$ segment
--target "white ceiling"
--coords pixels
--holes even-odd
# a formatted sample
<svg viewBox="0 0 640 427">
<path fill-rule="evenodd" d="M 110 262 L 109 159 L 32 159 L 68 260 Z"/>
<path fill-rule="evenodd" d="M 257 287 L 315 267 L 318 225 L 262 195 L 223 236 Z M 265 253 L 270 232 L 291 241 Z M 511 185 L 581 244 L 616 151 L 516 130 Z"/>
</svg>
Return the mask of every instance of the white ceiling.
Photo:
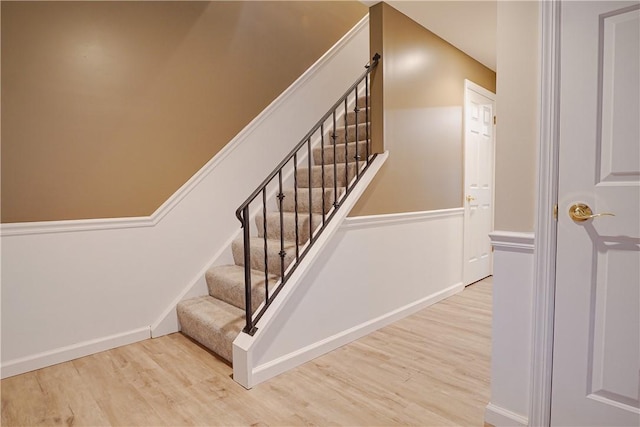
<svg viewBox="0 0 640 427">
<path fill-rule="evenodd" d="M 496 72 L 496 47 L 497 5 L 496 0 L 436 1 L 423 0 L 403 1 L 386 0 L 387 3 L 448 42 Z M 378 3 L 380 1 L 362 0 L 360 1 L 368 6 Z"/>
</svg>

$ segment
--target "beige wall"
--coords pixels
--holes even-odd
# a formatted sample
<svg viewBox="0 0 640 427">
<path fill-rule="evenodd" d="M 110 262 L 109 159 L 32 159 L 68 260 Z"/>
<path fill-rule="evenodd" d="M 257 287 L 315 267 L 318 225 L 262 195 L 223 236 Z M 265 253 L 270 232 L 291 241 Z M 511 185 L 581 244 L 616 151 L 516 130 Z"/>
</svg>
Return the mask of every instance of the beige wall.
<svg viewBox="0 0 640 427">
<path fill-rule="evenodd" d="M 522 231 L 529 232 L 534 230 L 535 214 L 537 125 L 538 73 L 538 3 L 531 1 L 507 2 L 498 2 L 497 9 L 498 18 L 497 39 L 497 106 L 498 124 L 496 128 L 495 207 L 495 229 L 506 231 Z"/>
<path fill-rule="evenodd" d="M 382 78 L 384 105 L 384 146 L 390 153 L 388 160 L 358 203 L 351 212 L 350 216 L 423 211 L 458 207 L 462 206 L 463 182 L 462 108 L 464 100 L 464 80 L 469 79 L 495 93 L 495 73 L 385 3 L 380 3 L 372 7 L 370 18 L 372 53 L 380 49 L 382 56 L 381 68 L 375 78 Z"/>
<path fill-rule="evenodd" d="M 1 150 L 2 222 L 13 222 L 151 215 L 160 205 L 368 12 L 360 2 L 304 2 L 2 2 L 2 145 Z"/>
</svg>

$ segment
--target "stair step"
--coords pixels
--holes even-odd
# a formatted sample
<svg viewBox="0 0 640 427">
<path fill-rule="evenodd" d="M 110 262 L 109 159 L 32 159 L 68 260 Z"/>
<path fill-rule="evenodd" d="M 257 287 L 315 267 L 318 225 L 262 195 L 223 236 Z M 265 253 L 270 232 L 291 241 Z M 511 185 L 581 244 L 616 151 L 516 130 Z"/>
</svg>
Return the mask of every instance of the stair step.
<svg viewBox="0 0 640 427">
<path fill-rule="evenodd" d="M 324 191 L 320 188 L 298 188 L 297 192 L 298 192 L 297 208 L 299 213 L 309 213 L 309 191 L 311 191 L 312 200 L 311 207 L 312 213 L 323 214 L 323 207 L 322 200 L 324 196 L 324 213 L 328 213 L 333 206 L 334 201 L 340 198 L 345 191 L 345 187 L 338 187 L 338 196 L 334 198 L 334 187 L 329 188 L 325 188 Z M 283 211 L 288 212 L 294 212 L 296 203 L 295 198 L 295 191 L 292 189 L 283 191 L 284 196 L 283 203 Z"/>
<path fill-rule="evenodd" d="M 232 363 L 232 343 L 245 325 L 245 311 L 207 295 L 182 301 L 177 306 L 177 313 L 182 333 L 192 338 L 226 360 Z"/>
<path fill-rule="evenodd" d="M 366 97 L 364 96 L 359 96 L 357 102 L 357 106 L 360 108 L 364 108 L 367 106 L 366 101 Z M 369 97 L 368 101 L 370 107 L 371 101 L 371 97 Z"/>
<path fill-rule="evenodd" d="M 320 146 L 313 149 L 313 157 L 314 163 L 318 165 L 322 164 L 323 159 L 322 152 L 324 151 L 324 164 L 333 164 L 334 160 L 334 147 L 335 149 L 335 157 L 337 163 L 345 163 L 347 158 L 349 162 L 355 162 L 356 150 L 357 145 L 357 153 L 359 157 L 359 161 L 363 161 L 366 159 L 367 151 L 367 141 L 361 141 L 357 143 L 353 142 L 347 144 L 325 145 L 323 150 Z"/>
<path fill-rule="evenodd" d="M 350 125 L 345 128 L 344 126 L 336 129 L 336 143 L 338 144 L 348 142 L 356 142 L 356 127 L 358 133 L 357 140 L 365 140 L 367 135 L 367 123 L 360 123 L 357 125 Z M 333 142 L 330 137 L 327 142 L 331 143 Z M 370 128 L 368 132 L 371 132 Z"/>
<path fill-rule="evenodd" d="M 296 237 L 296 216 L 294 212 L 287 212 L 283 211 L 282 216 L 284 231 L 284 239 L 288 241 L 295 241 Z M 275 239 L 279 241 L 280 237 L 280 212 L 267 212 L 267 239 Z M 310 234 L 309 224 L 310 218 L 308 213 L 304 214 L 299 212 L 298 217 L 298 241 L 301 246 L 308 241 Z M 259 238 L 264 236 L 264 218 L 262 214 L 256 215 L 256 224 Z M 312 229 L 315 230 L 318 226 L 322 224 L 322 216 L 318 214 L 312 214 L 311 219 Z"/>
<path fill-rule="evenodd" d="M 245 271 L 244 267 L 236 265 L 225 265 L 213 267 L 206 272 L 205 276 L 209 291 L 209 295 L 245 311 L 245 286 L 244 275 Z M 251 270 L 252 306 L 252 313 L 256 310 L 265 299 L 265 276 L 263 271 Z M 278 276 L 271 274 L 269 276 L 269 288 L 273 289 L 279 280 Z"/>
<path fill-rule="evenodd" d="M 311 171 L 311 185 L 309 185 L 309 175 L 308 168 L 299 168 L 297 171 L 297 179 L 298 187 L 303 188 L 313 187 L 320 188 L 323 186 L 322 177 L 322 169 L 324 168 L 324 188 L 330 188 L 334 186 L 335 181 L 339 187 L 346 187 L 348 183 L 356 176 L 356 167 L 355 163 L 340 163 L 335 166 L 336 176 L 334 176 L 334 165 L 316 166 L 312 166 Z M 347 169 L 347 173 L 345 175 L 345 168 Z"/>
<path fill-rule="evenodd" d="M 356 120 L 356 115 L 357 113 L 357 120 L 358 124 L 363 123 L 364 123 L 371 117 L 370 114 L 370 109 L 367 109 L 363 107 L 358 109 L 360 110 L 356 113 L 356 111 L 348 111 L 347 116 L 347 125 L 351 125 L 355 124 Z M 367 110 L 369 110 L 369 114 L 367 114 Z"/>
<path fill-rule="evenodd" d="M 251 269 L 265 272 L 264 239 L 260 237 L 252 237 L 250 240 L 250 247 Z M 281 244 L 280 240 L 267 239 L 267 265 L 269 273 L 275 273 L 279 275 L 281 271 L 281 258 L 280 256 Z M 243 238 L 241 237 L 232 241 L 232 251 L 235 265 L 244 265 L 244 251 Z M 284 241 L 284 249 L 285 253 L 284 260 L 284 270 L 288 267 L 295 258 L 295 242 L 289 241 Z"/>
</svg>

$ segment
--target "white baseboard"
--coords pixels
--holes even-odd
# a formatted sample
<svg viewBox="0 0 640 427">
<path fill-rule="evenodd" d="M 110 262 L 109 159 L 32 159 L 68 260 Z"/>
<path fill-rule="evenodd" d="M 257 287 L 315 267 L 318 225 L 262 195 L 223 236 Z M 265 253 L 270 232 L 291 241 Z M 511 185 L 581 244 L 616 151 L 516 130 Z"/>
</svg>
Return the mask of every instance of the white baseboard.
<svg viewBox="0 0 640 427">
<path fill-rule="evenodd" d="M 495 427 L 503 427 L 520 426 L 524 427 L 528 426 L 528 419 L 525 417 L 490 403 L 486 406 L 485 415 L 485 422 L 494 426 Z"/>
<path fill-rule="evenodd" d="M 149 327 L 144 327 L 123 333 L 84 342 L 56 349 L 27 357 L 3 362 L 0 369 L 2 379 L 23 373 L 79 358 L 89 355 L 151 338 Z"/>
<path fill-rule="evenodd" d="M 406 305 L 386 314 L 356 326 L 296 351 L 254 368 L 253 373 L 253 385 L 257 384 L 338 348 L 412 314 L 422 309 L 438 302 L 463 290 L 465 286 L 460 282 L 415 302 Z"/>
</svg>

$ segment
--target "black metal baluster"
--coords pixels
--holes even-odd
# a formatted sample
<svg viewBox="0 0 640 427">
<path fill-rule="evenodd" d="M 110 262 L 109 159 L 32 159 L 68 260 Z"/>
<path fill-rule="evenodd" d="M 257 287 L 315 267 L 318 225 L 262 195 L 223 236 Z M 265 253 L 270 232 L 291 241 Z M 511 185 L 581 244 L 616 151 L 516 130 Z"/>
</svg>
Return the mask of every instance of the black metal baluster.
<svg viewBox="0 0 640 427">
<path fill-rule="evenodd" d="M 358 104 L 358 85 L 356 84 L 354 91 L 355 101 L 356 99 L 354 111 L 355 115 L 355 154 L 356 174 L 359 178 L 359 156 L 358 149 L 359 143 L 358 120 L 358 115 L 359 111 Z"/>
<path fill-rule="evenodd" d="M 333 152 L 333 166 L 334 172 L 333 170 L 334 192 L 334 202 L 333 204 L 335 209 L 337 209 L 339 205 L 338 201 L 337 168 L 337 149 L 336 145 L 337 141 L 336 128 L 336 113 L 335 108 L 332 114 L 333 122 L 332 132 Z"/>
<path fill-rule="evenodd" d="M 321 143 L 321 153 L 322 175 L 322 194 L 321 192 L 322 198 L 322 223 L 324 227 L 325 221 L 325 196 L 324 198 L 325 190 L 325 167 L 324 144 L 324 123 L 320 125 Z"/>
<path fill-rule="evenodd" d="M 244 247 L 245 293 L 245 311 L 246 325 L 243 331 L 251 335 L 255 334 L 255 329 L 252 322 L 251 285 L 251 269 L 250 250 L 249 245 L 250 241 L 249 218 L 249 207 L 247 204 L 242 211 L 242 217 L 243 239 Z"/>
<path fill-rule="evenodd" d="M 284 195 L 282 191 L 282 169 L 280 169 L 278 173 L 278 179 L 279 189 L 278 196 L 280 208 L 279 221 L 280 219 L 280 253 L 279 251 L 281 269 L 281 273 L 280 277 L 284 277 L 284 261 L 286 254 L 284 247 L 284 232 L 283 207 L 283 201 Z"/>
<path fill-rule="evenodd" d="M 366 145 L 365 143 L 366 151 L 366 163 L 369 164 L 370 149 L 369 144 L 370 146 L 369 123 L 369 73 L 365 78 L 365 111 Z"/>
<path fill-rule="evenodd" d="M 344 148 L 345 152 L 345 161 L 344 165 L 345 173 L 345 188 L 348 188 L 349 179 L 348 178 L 349 163 L 348 160 L 348 125 L 347 114 L 348 114 L 347 110 L 348 110 L 347 104 L 348 94 L 344 100 L 344 132 L 345 136 L 344 140 L 345 144 Z"/>
<path fill-rule="evenodd" d="M 294 204 L 295 228 L 296 250 L 296 263 L 299 258 L 299 228 L 298 205 L 298 189 L 297 166 L 297 151 L 293 154 L 294 170 Z"/>
<path fill-rule="evenodd" d="M 268 301 L 269 297 L 269 283 L 268 272 L 269 272 L 267 256 L 268 251 L 267 234 L 267 216 L 266 193 L 266 187 L 264 187 L 262 192 L 263 212 L 263 233 L 264 243 L 265 265 L 265 272 L 264 270 L 265 278 L 265 305 Z M 282 206 L 279 207 L 282 208 Z"/>
<path fill-rule="evenodd" d="M 312 169 L 311 141 L 310 136 L 307 142 L 308 168 L 309 172 L 309 232 L 309 246 L 313 241 L 313 236 L 312 215 L 313 210 L 312 193 Z M 324 170 L 324 165 L 320 167 Z"/>
</svg>

